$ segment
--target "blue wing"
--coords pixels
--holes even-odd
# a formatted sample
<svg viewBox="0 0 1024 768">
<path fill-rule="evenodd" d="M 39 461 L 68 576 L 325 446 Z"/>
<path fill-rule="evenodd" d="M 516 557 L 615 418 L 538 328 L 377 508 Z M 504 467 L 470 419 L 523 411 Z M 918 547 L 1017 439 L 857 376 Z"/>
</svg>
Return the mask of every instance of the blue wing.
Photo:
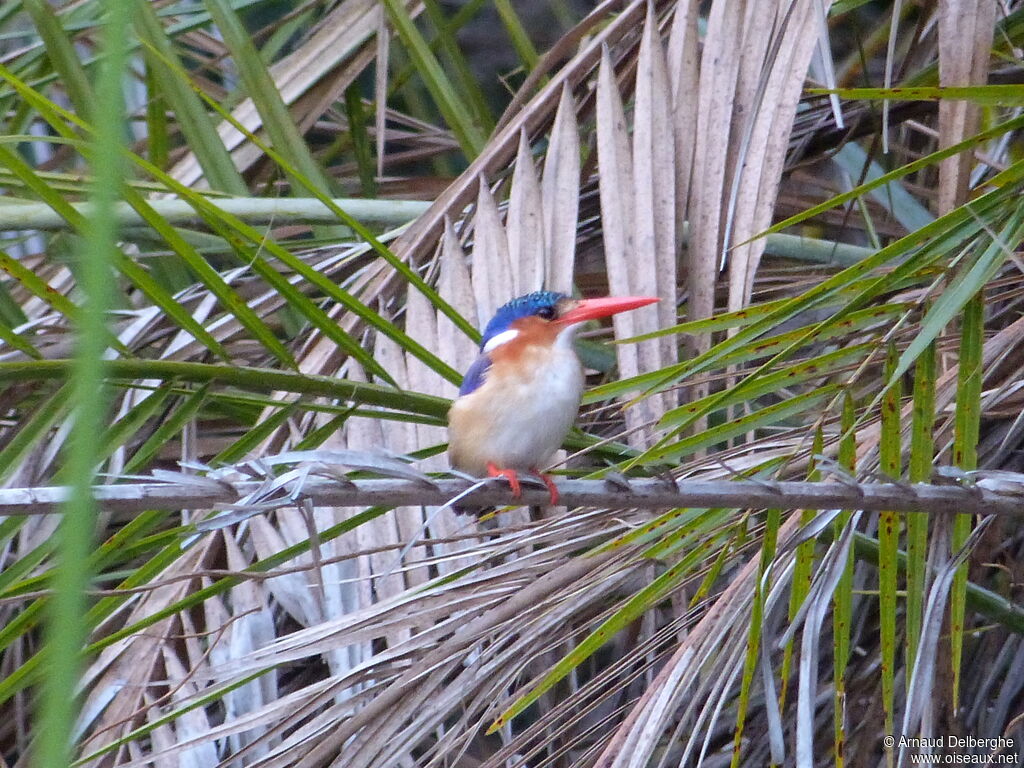
<svg viewBox="0 0 1024 768">
<path fill-rule="evenodd" d="M 459 395 L 463 396 L 471 393 L 481 386 L 491 365 L 491 359 L 485 354 L 481 354 L 474 362 L 467 371 L 459 390 Z"/>
</svg>

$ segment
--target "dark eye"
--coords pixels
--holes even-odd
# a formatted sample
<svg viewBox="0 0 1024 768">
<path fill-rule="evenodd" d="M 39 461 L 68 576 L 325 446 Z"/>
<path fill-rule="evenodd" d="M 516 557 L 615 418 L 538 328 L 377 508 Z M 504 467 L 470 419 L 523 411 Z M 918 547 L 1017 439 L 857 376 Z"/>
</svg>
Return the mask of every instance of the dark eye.
<svg viewBox="0 0 1024 768">
<path fill-rule="evenodd" d="M 555 311 L 554 307 L 550 306 L 545 306 L 538 309 L 536 313 L 538 316 L 546 320 L 551 320 L 555 318 Z"/>
</svg>

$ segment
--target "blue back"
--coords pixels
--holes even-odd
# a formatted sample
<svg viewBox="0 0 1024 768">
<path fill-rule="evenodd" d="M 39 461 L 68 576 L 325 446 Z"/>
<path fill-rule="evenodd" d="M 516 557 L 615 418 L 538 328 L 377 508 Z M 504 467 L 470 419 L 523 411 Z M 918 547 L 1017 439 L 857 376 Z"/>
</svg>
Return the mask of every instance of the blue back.
<svg viewBox="0 0 1024 768">
<path fill-rule="evenodd" d="M 460 396 L 469 394 L 474 391 L 483 383 L 486 372 L 490 369 L 491 363 L 489 356 L 481 354 L 473 363 L 464 375 L 463 381 L 459 389 Z"/>
<path fill-rule="evenodd" d="M 567 296 L 553 291 L 538 291 L 516 298 L 501 306 L 485 328 L 481 342 L 481 349 L 496 335 L 507 330 L 515 320 L 537 314 L 541 310 L 547 307 L 553 307 Z M 481 386 L 491 365 L 491 360 L 487 354 L 481 354 L 467 371 L 459 391 L 460 396 L 469 394 Z"/>
</svg>

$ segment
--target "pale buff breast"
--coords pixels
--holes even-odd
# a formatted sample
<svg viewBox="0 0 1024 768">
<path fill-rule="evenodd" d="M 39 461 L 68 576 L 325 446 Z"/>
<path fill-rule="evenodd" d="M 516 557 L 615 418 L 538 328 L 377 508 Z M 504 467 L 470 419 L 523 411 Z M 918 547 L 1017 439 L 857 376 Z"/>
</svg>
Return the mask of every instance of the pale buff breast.
<svg viewBox="0 0 1024 768">
<path fill-rule="evenodd" d="M 560 446 L 576 418 L 583 388 L 583 376 L 580 364 L 570 344 L 557 344 L 548 347 L 532 346 L 526 348 L 516 365 L 496 361 L 480 388 L 456 401 L 449 414 L 449 454 L 452 466 L 478 476 L 486 474 L 487 463 L 492 462 L 500 468 L 526 470 L 532 467 L 543 469 Z"/>
</svg>

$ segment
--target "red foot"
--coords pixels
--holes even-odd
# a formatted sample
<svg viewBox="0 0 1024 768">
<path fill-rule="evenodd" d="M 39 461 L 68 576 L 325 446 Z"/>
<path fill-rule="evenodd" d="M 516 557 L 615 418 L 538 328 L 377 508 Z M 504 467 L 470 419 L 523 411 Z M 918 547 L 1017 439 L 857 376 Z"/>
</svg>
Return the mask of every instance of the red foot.
<svg viewBox="0 0 1024 768">
<path fill-rule="evenodd" d="M 519 498 L 521 495 L 521 487 L 516 470 L 512 469 L 500 469 L 492 462 L 487 463 L 488 476 L 493 477 L 503 477 L 508 481 L 514 498 Z"/>
<path fill-rule="evenodd" d="M 548 489 L 550 496 L 550 502 L 552 506 L 557 506 L 560 498 L 558 490 L 550 475 L 544 474 L 535 468 L 531 468 L 531 471 L 539 477 Z"/>
</svg>

